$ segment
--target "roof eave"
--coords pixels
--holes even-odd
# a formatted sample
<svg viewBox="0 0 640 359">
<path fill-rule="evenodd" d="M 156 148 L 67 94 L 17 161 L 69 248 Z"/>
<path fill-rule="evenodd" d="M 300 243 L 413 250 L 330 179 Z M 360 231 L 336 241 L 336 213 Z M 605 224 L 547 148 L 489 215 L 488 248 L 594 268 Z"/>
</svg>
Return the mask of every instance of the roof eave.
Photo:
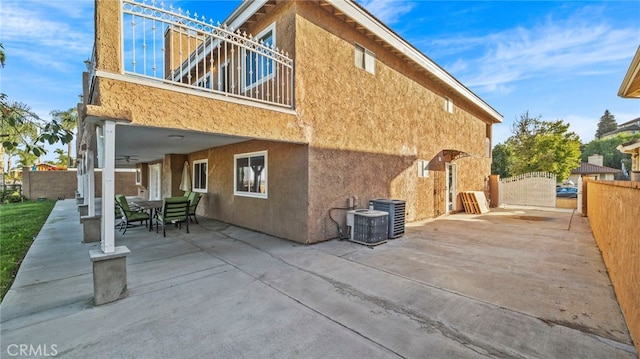
<svg viewBox="0 0 640 359">
<path fill-rule="evenodd" d="M 449 86 L 455 91 L 470 101 L 481 109 L 491 117 L 494 123 L 501 123 L 504 117 L 484 101 L 438 65 L 406 41 L 396 34 L 388 27 L 374 17 L 361 9 L 357 3 L 347 0 L 325 0 L 330 4 L 379 37 L 393 47 Z M 245 0 L 228 16 L 224 23 L 234 29 L 240 26 L 244 23 L 269 1 L 263 0 L 247 1 Z"/>
<path fill-rule="evenodd" d="M 620 145 L 616 147 L 617 150 L 624 153 L 633 153 L 635 149 L 636 149 L 640 148 L 640 139 L 636 139 Z"/>
<path fill-rule="evenodd" d="M 355 2 L 347 0 L 325 0 L 330 4 L 341 12 L 373 33 L 392 47 L 409 58 L 437 78 L 442 81 L 458 93 L 480 108 L 492 118 L 496 124 L 503 121 L 503 116 L 442 68 L 406 41 L 396 34 L 384 24 L 363 10 Z"/>
<path fill-rule="evenodd" d="M 639 46 L 634 56 L 627 72 L 624 78 L 620 88 L 618 92 L 618 97 L 629 98 L 636 98 L 639 96 L 632 96 L 631 93 L 630 88 L 634 80 L 640 76 L 640 46 Z"/>
<path fill-rule="evenodd" d="M 269 1 L 267 0 L 258 0 L 248 1 L 244 0 L 229 16 L 225 19 L 224 24 L 234 29 L 236 29 L 246 22 L 252 16 Z"/>
</svg>

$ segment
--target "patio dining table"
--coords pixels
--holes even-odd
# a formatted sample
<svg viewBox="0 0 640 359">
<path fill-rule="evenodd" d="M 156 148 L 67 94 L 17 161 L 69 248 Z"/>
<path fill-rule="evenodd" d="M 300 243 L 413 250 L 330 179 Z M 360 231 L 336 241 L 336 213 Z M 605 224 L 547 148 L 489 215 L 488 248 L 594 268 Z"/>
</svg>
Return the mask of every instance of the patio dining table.
<svg viewBox="0 0 640 359">
<path fill-rule="evenodd" d="M 156 211 L 161 208 L 162 208 L 163 204 L 163 200 L 152 200 L 152 201 L 140 199 L 135 199 L 131 201 L 133 205 L 142 210 L 148 212 L 149 218 L 149 231 L 152 231 L 153 227 L 153 223 L 152 221 Z"/>
</svg>

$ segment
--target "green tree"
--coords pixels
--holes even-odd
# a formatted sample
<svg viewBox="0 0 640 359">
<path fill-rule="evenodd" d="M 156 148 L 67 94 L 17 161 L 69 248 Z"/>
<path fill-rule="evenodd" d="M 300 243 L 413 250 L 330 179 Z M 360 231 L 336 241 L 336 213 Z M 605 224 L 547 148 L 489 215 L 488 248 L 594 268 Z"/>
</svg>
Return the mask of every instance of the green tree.
<svg viewBox="0 0 640 359">
<path fill-rule="evenodd" d="M 18 144 L 23 143 L 31 143 L 38 137 L 38 129 L 31 121 L 20 121 L 18 117 L 22 111 L 28 111 L 27 106 L 21 103 L 13 103 L 9 106 L 16 110 L 3 114 L 0 124 L 0 132 L 2 135 L 2 143 L 0 145 L 7 156 L 7 170 L 11 172 L 12 166 L 12 158 L 17 155 L 19 150 Z M 7 143 L 13 144 L 7 147 Z"/>
<path fill-rule="evenodd" d="M 62 167 L 67 167 L 70 162 L 67 153 L 63 150 L 59 148 L 58 148 L 54 150 L 54 152 L 57 156 L 56 161 L 52 162 L 54 165 Z"/>
<path fill-rule="evenodd" d="M 491 173 L 500 175 L 500 177 L 505 178 L 510 177 L 510 173 L 509 169 L 511 158 L 512 152 L 510 147 L 505 143 L 500 143 L 493 147 L 492 156 Z"/>
<path fill-rule="evenodd" d="M 18 102 L 8 103 L 6 94 L 0 92 L 0 138 L 2 139 L 0 153 L 8 152 L 20 147 L 38 157 L 42 154 L 47 154 L 43 144 L 47 143 L 51 145 L 58 142 L 65 144 L 69 143 L 73 138 L 73 134 L 63 126 L 56 120 L 46 121 L 30 110 L 28 106 Z M 24 126 L 34 125 L 38 129 L 37 136 L 33 137 L 24 135 L 20 132 L 26 127 Z M 6 56 L 1 43 L 0 46 L 0 67 L 4 67 Z"/>
<path fill-rule="evenodd" d="M 78 121 L 77 108 L 71 108 L 65 111 L 61 111 L 57 110 L 50 113 L 54 120 L 58 121 L 63 129 L 69 132 L 73 132 L 73 131 L 77 126 Z M 72 143 L 70 140 L 67 144 L 67 163 L 63 164 L 69 168 L 73 167 L 73 158 L 71 153 L 72 149 Z"/>
<path fill-rule="evenodd" d="M 0 67 L 4 68 L 6 60 L 6 56 L 4 50 L 3 44 L 1 42 L 0 44 Z"/>
<path fill-rule="evenodd" d="M 602 139 L 596 139 L 584 145 L 582 149 L 582 161 L 587 162 L 590 155 L 599 154 L 603 156 L 603 165 L 612 168 L 621 169 L 621 163 L 625 163 L 625 168 L 630 169 L 631 161 L 631 155 L 620 152 L 617 147 L 623 143 L 631 141 L 635 139 L 640 138 L 640 134 L 633 135 L 627 134 L 620 134 L 613 137 Z"/>
<path fill-rule="evenodd" d="M 557 181 L 564 181 L 570 174 L 571 170 L 579 166 L 580 162 L 580 140 L 577 134 L 569 131 L 569 125 L 562 120 L 550 121 L 542 121 L 540 117 L 531 118 L 527 111 L 512 126 L 512 136 L 508 139 L 506 144 L 511 150 L 509 172 L 513 175 L 537 171 L 556 173 Z"/>
<path fill-rule="evenodd" d="M 24 149 L 23 149 L 16 151 L 16 154 L 18 158 L 17 165 L 20 167 L 30 167 L 34 165 L 38 159 L 39 158 L 32 153 Z"/>
<path fill-rule="evenodd" d="M 617 123 L 614 116 L 606 109 L 604 115 L 600 117 L 600 122 L 599 120 L 597 130 L 594 137 L 597 139 L 601 139 L 602 136 L 607 133 L 613 131 L 617 129 Z"/>
</svg>

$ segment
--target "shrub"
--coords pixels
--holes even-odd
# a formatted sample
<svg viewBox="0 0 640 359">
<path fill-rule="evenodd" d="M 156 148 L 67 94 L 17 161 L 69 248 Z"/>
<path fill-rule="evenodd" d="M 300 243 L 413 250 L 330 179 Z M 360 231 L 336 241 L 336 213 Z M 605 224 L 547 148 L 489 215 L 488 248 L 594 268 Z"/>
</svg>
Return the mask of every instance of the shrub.
<svg viewBox="0 0 640 359">
<path fill-rule="evenodd" d="M 23 202 L 26 198 L 21 194 L 19 190 L 7 189 L 5 190 L 0 191 L 0 203 L 10 203 Z"/>
</svg>

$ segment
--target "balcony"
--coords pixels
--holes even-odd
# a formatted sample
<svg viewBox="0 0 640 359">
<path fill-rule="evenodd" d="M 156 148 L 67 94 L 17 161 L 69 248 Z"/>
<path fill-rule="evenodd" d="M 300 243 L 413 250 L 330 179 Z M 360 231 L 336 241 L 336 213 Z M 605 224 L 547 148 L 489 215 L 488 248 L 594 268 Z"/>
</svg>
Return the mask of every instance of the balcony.
<svg viewBox="0 0 640 359">
<path fill-rule="evenodd" d="M 214 24 L 212 20 L 207 21 L 205 17 L 161 4 L 157 5 L 155 0 L 123 0 L 121 9 L 122 23 L 122 69 L 125 75 L 224 96 L 231 99 L 242 99 L 287 108 L 293 108 L 293 61 L 286 52 L 275 47 L 273 40 L 273 29 L 268 28 L 256 37 L 220 23 Z"/>
</svg>

